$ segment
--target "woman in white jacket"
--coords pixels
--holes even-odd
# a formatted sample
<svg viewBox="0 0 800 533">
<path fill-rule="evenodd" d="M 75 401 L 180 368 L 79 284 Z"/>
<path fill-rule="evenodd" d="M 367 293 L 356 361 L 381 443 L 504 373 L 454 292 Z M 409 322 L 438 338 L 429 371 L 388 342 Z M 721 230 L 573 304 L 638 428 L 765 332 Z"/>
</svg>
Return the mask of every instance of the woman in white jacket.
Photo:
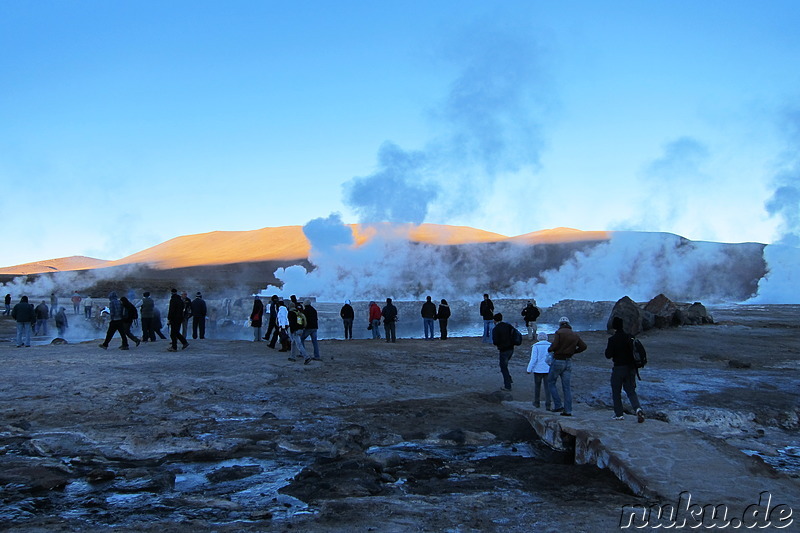
<svg viewBox="0 0 800 533">
<path fill-rule="evenodd" d="M 553 356 L 547 352 L 550 344 L 547 339 L 547 334 L 541 331 L 537 336 L 538 341 L 532 346 L 530 361 L 527 368 L 527 374 L 533 373 L 535 382 L 535 388 L 533 404 L 536 408 L 540 408 L 540 396 L 542 385 L 544 382 L 545 400 L 545 407 L 549 412 L 551 405 L 551 399 L 549 387 L 547 385 L 547 381 L 550 365 L 549 357 Z"/>
</svg>

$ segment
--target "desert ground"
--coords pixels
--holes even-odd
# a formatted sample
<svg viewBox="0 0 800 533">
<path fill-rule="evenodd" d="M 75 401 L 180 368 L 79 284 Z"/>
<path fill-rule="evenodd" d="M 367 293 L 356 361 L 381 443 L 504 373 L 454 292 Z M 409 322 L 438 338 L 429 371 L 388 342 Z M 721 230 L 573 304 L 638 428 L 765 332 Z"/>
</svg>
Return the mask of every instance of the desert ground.
<svg viewBox="0 0 800 533">
<path fill-rule="evenodd" d="M 405 327 L 418 338 L 401 338 L 394 344 L 368 339 L 325 338 L 320 344 L 322 362 L 294 362 L 264 342 L 226 338 L 191 339 L 189 349 L 169 354 L 163 339 L 121 351 L 116 337 L 107 351 L 98 348 L 98 339 L 80 339 L 61 345 L 41 341 L 30 348 L 15 348 L 11 317 L 0 317 L 0 358 L 4 364 L 0 390 L 0 524 L 7 531 L 565 531 L 611 531 L 618 528 L 621 507 L 643 502 L 606 470 L 572 464 L 569 457 L 543 446 L 525 420 L 502 404 L 505 400 L 532 401 L 533 381 L 525 372 L 532 342 L 526 339 L 511 361 L 514 388 L 511 394 L 498 390 L 502 384 L 495 347 L 480 342 L 478 323 L 472 336 L 424 341 L 421 320 L 407 318 Z M 708 433 L 750 454 L 758 454 L 782 473 L 798 479 L 798 430 L 800 426 L 800 306 L 730 306 L 711 310 L 717 324 L 648 331 L 641 336 L 650 356 L 638 389 L 648 416 Z M 610 410 L 610 365 L 603 355 L 608 335 L 605 330 L 576 328 L 590 348 L 576 357 L 573 375 L 574 416 L 590 410 Z M 333 317 L 327 336 L 339 333 Z"/>
</svg>

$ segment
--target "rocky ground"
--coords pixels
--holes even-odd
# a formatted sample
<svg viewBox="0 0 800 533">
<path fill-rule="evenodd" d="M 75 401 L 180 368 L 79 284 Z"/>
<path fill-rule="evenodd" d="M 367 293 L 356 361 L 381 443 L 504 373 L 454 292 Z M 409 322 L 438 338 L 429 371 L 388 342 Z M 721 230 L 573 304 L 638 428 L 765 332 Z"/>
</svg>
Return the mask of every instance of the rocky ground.
<svg viewBox="0 0 800 533">
<path fill-rule="evenodd" d="M 189 350 L 168 354 L 165 340 L 120 352 L 116 338 L 107 352 L 97 347 L 98 341 L 16 348 L 12 342 L 0 342 L 3 377 L 0 387 L 0 522 L 11 531 L 207 531 L 360 531 L 605 531 L 617 528 L 621 506 L 643 502 L 607 471 L 577 465 L 540 444 L 526 421 L 501 404 L 503 400 L 531 401 L 532 381 L 525 373 L 530 343 L 527 339 L 510 363 L 515 382 L 513 394 L 503 393 L 495 349 L 472 336 L 447 340 L 400 339 L 396 344 L 367 340 L 321 342 L 322 361 L 303 366 L 261 342 L 211 339 L 192 341 Z M 650 361 L 643 371 L 639 391 L 649 415 L 720 437 L 797 477 L 797 432 L 800 427 L 800 308 L 794 306 L 712 308 L 717 324 L 650 331 L 643 335 Z M 602 354 L 608 335 L 603 331 L 581 331 L 590 349 L 577 357 L 573 380 L 576 418 L 586 409 L 610 409 L 609 364 Z M 13 323 L 0 316 L 0 339 L 10 339 Z"/>
</svg>

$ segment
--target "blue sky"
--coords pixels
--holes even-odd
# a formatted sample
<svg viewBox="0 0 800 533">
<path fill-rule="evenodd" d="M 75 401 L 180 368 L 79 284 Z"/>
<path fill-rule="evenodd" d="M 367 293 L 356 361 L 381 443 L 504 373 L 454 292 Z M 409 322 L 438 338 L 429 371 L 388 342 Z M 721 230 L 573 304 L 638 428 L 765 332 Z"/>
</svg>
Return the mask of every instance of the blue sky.
<svg viewBox="0 0 800 533">
<path fill-rule="evenodd" d="M 0 3 L 0 204 L 4 216 L 1 266 L 72 255 L 117 259 L 182 234 L 296 225 L 337 212 L 345 223 L 384 220 L 467 225 L 508 235 L 564 226 L 587 230 L 618 229 L 673 232 L 697 240 L 798 243 L 800 193 L 800 3 L 793 1 L 616 2 L 480 1 L 393 2 L 7 1 Z"/>
</svg>

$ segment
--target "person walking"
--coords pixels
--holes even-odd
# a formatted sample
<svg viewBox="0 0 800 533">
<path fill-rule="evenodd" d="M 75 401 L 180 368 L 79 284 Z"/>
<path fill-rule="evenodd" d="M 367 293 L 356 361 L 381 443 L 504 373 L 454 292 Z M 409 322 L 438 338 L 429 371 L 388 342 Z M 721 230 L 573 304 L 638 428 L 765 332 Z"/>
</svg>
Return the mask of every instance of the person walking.
<svg viewBox="0 0 800 533">
<path fill-rule="evenodd" d="M 484 298 L 480 305 L 479 311 L 483 321 L 484 327 L 482 341 L 484 343 L 492 343 L 492 329 L 494 325 L 494 307 L 493 303 L 490 299 L 488 294 L 483 294 Z"/>
<path fill-rule="evenodd" d="M 206 302 L 203 300 L 201 292 L 196 292 L 196 298 L 191 302 L 192 325 L 192 335 L 193 339 L 197 339 L 199 334 L 199 339 L 205 339 L 205 334 L 206 320 L 208 312 Z"/>
<path fill-rule="evenodd" d="M 140 345 L 141 340 L 132 333 L 133 326 L 134 322 L 138 321 L 138 313 L 134 304 L 126 296 L 119 298 L 123 308 L 123 320 L 125 336 L 134 342 L 137 347 Z"/>
<path fill-rule="evenodd" d="M 396 307 L 392 302 L 392 298 L 386 298 L 386 305 L 382 308 L 381 312 L 384 324 L 386 342 L 396 343 L 396 323 L 398 316 L 398 312 Z"/>
<path fill-rule="evenodd" d="M 440 328 L 440 336 L 441 340 L 446 340 L 448 336 L 448 321 L 451 315 L 450 307 L 445 299 L 442 299 L 438 308 L 436 315 L 438 319 Z"/>
<path fill-rule="evenodd" d="M 270 339 L 273 333 L 277 339 L 277 319 L 278 297 L 277 295 L 271 295 L 268 311 L 269 315 L 268 323 L 268 327 L 263 339 L 269 341 L 269 348 L 275 348 L 275 341 Z"/>
<path fill-rule="evenodd" d="M 528 338 L 532 340 L 536 334 L 537 327 L 535 322 L 540 315 L 540 310 L 535 304 L 535 300 L 527 303 L 526 307 L 522 310 L 521 314 L 526 323 Z"/>
<path fill-rule="evenodd" d="M 185 337 L 188 335 L 188 328 L 189 320 L 192 316 L 192 301 L 188 296 L 187 292 L 184 291 L 181 296 L 184 307 L 181 331 L 182 336 Z"/>
<path fill-rule="evenodd" d="M 288 352 L 291 348 L 291 338 L 289 328 L 290 325 L 288 313 L 288 308 L 283 300 L 279 300 L 278 307 L 278 314 L 277 318 L 278 326 L 278 330 L 281 346 L 280 352 Z"/>
<path fill-rule="evenodd" d="M 621 393 L 623 388 L 637 416 L 637 420 L 640 424 L 645 421 L 645 416 L 640 404 L 636 390 L 636 379 L 637 373 L 633 350 L 634 337 L 624 331 L 624 323 L 621 317 L 617 316 L 612 319 L 612 326 L 614 333 L 608 340 L 605 356 L 613 361 L 613 366 L 611 376 L 611 388 L 614 413 L 613 420 L 623 420 L 624 416 Z"/>
<path fill-rule="evenodd" d="M 527 374 L 533 374 L 534 378 L 534 396 L 533 403 L 534 407 L 539 408 L 540 406 L 541 389 L 544 388 L 545 402 L 545 408 L 549 411 L 551 407 L 551 396 L 547 380 L 549 373 L 550 363 L 547 361 L 552 359 L 547 350 L 550 345 L 547 339 L 547 334 L 543 332 L 537 334 L 537 342 L 532 346 L 531 353 L 531 357 L 527 369 Z"/>
<path fill-rule="evenodd" d="M 142 301 L 140 305 L 140 312 L 142 332 L 142 342 L 151 342 L 155 341 L 155 329 L 154 325 L 155 315 L 155 305 L 153 300 L 150 296 L 150 292 L 144 292 Z"/>
<path fill-rule="evenodd" d="M 11 313 L 11 304 L 12 298 L 10 294 L 11 293 L 7 293 L 4 298 L 4 307 L 5 307 L 3 315 L 8 317 Z"/>
<path fill-rule="evenodd" d="M 298 303 L 293 305 L 291 304 L 288 312 L 289 328 L 291 339 L 291 355 L 287 358 L 291 361 L 296 361 L 298 355 L 302 355 L 304 360 L 304 364 L 309 364 L 311 360 L 302 342 L 302 337 L 306 322 L 302 304 Z"/>
<path fill-rule="evenodd" d="M 34 331 L 35 336 L 48 334 L 48 320 L 51 315 L 50 310 L 43 299 L 40 304 L 36 306 L 35 310 L 36 316 L 36 321 Z"/>
<path fill-rule="evenodd" d="M 354 310 L 349 299 L 347 299 L 344 304 L 340 310 L 340 316 L 343 322 L 344 332 L 344 336 L 345 340 L 352 340 L 353 336 L 353 324 L 355 315 Z"/>
<path fill-rule="evenodd" d="M 369 328 L 372 334 L 372 339 L 381 339 L 380 330 L 381 321 L 382 315 L 381 309 L 375 301 L 371 301 L 369 305 L 368 317 L 369 323 Z"/>
<path fill-rule="evenodd" d="M 109 300 L 108 311 L 109 309 L 109 323 L 105 339 L 99 346 L 104 349 L 108 349 L 109 343 L 115 333 L 119 332 L 122 343 L 120 347 L 121 350 L 129 350 L 128 338 L 125 332 L 125 328 L 122 303 L 120 301 L 116 292 L 112 291 L 108 296 Z"/>
<path fill-rule="evenodd" d="M 504 383 L 503 389 L 511 392 L 513 380 L 508 369 L 508 362 L 512 358 L 515 345 L 521 342 L 521 336 L 514 326 L 504 321 L 502 313 L 493 314 L 492 343 L 497 347 L 499 354 L 499 364 Z"/>
<path fill-rule="evenodd" d="M 426 301 L 422 306 L 421 311 L 421 315 L 423 319 L 424 334 L 425 340 L 433 340 L 435 335 L 434 332 L 434 322 L 436 315 L 436 306 L 432 301 L 430 294 L 426 299 Z"/>
<path fill-rule="evenodd" d="M 172 288 L 167 315 L 167 324 L 170 330 L 171 345 L 167 351 L 172 352 L 177 352 L 177 342 L 180 341 L 182 345 L 182 349 L 188 348 L 189 344 L 184 335 L 180 332 L 183 324 L 185 304 L 183 298 L 178 294 L 176 289 Z"/>
<path fill-rule="evenodd" d="M 158 335 L 162 340 L 168 338 L 162 333 L 163 324 L 162 317 L 160 309 L 156 306 L 153 310 L 153 332 Z M 156 340 L 153 336 L 152 341 Z"/>
<path fill-rule="evenodd" d="M 560 317 L 559 322 L 559 328 L 554 335 L 554 339 L 547 352 L 553 352 L 553 360 L 548 375 L 548 384 L 554 407 L 552 412 L 560 412 L 562 416 L 572 416 L 572 400 L 571 385 L 572 355 L 586 350 L 587 346 L 584 342 L 573 330 L 567 317 Z M 560 377 L 564 401 L 563 405 L 555 384 Z"/>
<path fill-rule="evenodd" d="M 11 317 L 16 321 L 16 347 L 31 347 L 31 335 L 34 324 L 36 320 L 36 313 L 33 305 L 28 302 L 28 296 L 22 296 L 17 304 L 13 308 L 10 313 Z"/>
</svg>

